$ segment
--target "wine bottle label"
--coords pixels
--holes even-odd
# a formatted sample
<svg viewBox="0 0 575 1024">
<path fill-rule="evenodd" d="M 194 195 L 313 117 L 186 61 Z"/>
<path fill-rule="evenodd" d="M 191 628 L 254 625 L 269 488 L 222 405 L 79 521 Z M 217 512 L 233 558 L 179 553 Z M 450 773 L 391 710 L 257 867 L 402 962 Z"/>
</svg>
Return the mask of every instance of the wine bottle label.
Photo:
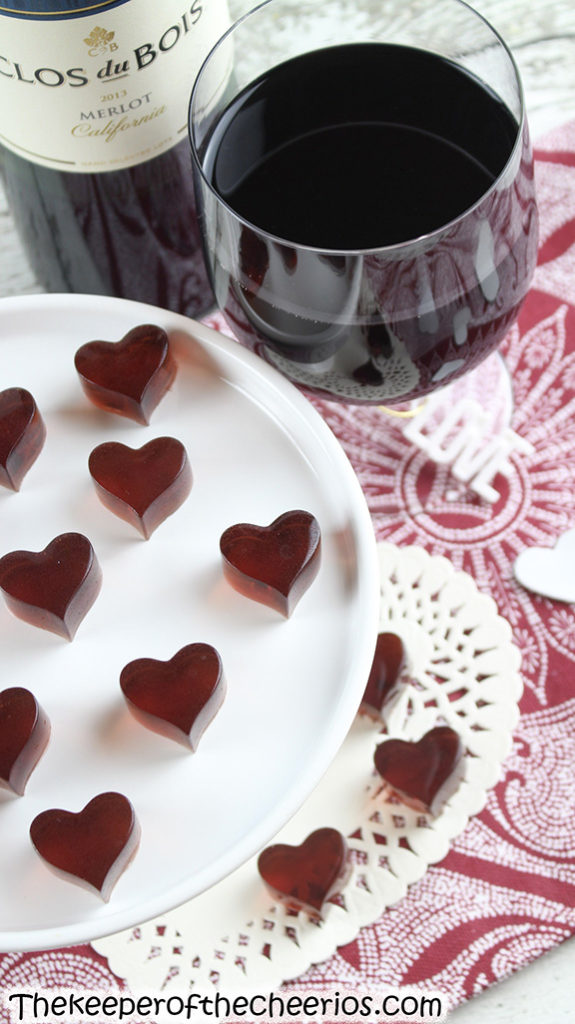
<svg viewBox="0 0 575 1024">
<path fill-rule="evenodd" d="M 23 12 L 21 0 L 0 0 L 0 143 L 29 161 L 59 170 L 92 173 L 126 168 L 162 154 L 186 136 L 189 101 L 193 83 L 204 59 L 230 23 L 226 0 L 38 0 L 26 0 Z M 222 47 L 222 60 L 214 62 L 214 97 L 227 81 L 226 47 Z"/>
</svg>

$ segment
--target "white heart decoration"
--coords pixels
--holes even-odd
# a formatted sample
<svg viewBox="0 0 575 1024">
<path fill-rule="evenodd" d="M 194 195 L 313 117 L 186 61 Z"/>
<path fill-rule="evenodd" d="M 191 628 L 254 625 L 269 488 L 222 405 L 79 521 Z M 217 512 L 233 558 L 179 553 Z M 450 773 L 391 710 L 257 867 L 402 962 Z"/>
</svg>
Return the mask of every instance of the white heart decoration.
<svg viewBox="0 0 575 1024">
<path fill-rule="evenodd" d="M 565 602 L 575 602 L 575 528 L 561 535 L 553 548 L 529 548 L 520 553 L 514 564 L 514 573 L 518 582 L 526 588 L 545 597 Z"/>
</svg>

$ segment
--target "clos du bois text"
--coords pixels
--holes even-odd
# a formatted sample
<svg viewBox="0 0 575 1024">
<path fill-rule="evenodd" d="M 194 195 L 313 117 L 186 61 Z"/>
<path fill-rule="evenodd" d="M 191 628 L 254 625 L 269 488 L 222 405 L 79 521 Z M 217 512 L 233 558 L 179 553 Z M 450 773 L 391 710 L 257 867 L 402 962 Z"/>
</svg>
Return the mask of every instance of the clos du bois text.
<svg viewBox="0 0 575 1024">
<path fill-rule="evenodd" d="M 202 16 L 203 8 L 201 0 L 194 0 L 189 9 L 182 14 L 178 21 L 166 28 L 156 42 L 145 42 L 133 50 L 130 57 L 124 58 L 115 52 L 119 49 L 117 41 L 110 46 L 110 51 L 115 54 L 95 71 L 82 66 L 70 68 L 63 70 L 46 66 L 29 70 L 22 61 L 13 60 L 7 56 L 0 53 L 0 76 L 30 85 L 39 85 L 51 88 L 55 88 L 65 85 L 76 88 L 87 85 L 95 79 L 108 82 L 127 75 L 134 71 L 141 71 L 155 62 L 159 56 L 169 52 L 186 36 Z"/>
</svg>

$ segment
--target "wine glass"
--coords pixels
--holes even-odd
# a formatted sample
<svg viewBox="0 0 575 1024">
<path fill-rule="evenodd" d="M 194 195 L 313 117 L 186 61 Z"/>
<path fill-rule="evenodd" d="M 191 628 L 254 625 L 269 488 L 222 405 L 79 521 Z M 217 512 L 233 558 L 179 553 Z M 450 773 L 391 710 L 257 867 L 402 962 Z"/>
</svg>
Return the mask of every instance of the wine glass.
<svg viewBox="0 0 575 1024">
<path fill-rule="evenodd" d="M 473 9 L 461 0 L 267 0 L 237 21 L 209 54 L 197 78 L 190 103 L 190 132 L 196 189 L 207 264 L 216 300 L 235 335 L 301 388 L 324 398 L 389 406 L 406 403 L 452 383 L 477 365 L 498 346 L 518 313 L 534 271 L 537 247 L 537 218 L 532 157 L 521 83 L 514 59 L 498 33 Z"/>
</svg>

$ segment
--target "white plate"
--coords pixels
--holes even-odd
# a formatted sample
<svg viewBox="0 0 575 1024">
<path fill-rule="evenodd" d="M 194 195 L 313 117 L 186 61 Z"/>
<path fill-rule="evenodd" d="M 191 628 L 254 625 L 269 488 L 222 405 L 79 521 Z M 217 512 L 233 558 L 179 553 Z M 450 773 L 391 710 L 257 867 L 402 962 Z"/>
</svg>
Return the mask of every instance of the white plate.
<svg viewBox="0 0 575 1024">
<path fill-rule="evenodd" d="M 71 643 L 16 619 L 2 603 L 0 607 L 1 688 L 17 685 L 31 689 L 53 722 L 50 745 L 21 798 L 0 795 L 0 949 L 7 952 L 80 943 L 130 926 L 179 905 L 218 881 L 266 844 L 304 801 L 333 759 L 353 718 L 370 667 L 378 620 L 378 565 L 371 522 L 360 486 L 339 444 L 311 405 L 270 367 L 220 334 L 180 316 L 136 303 L 86 296 L 34 296 L 0 301 L 0 389 L 19 385 L 32 391 L 47 425 L 47 444 L 17 494 L 0 489 L 0 555 L 16 549 L 39 551 L 60 532 L 79 531 L 90 537 L 103 569 L 104 588 Z M 27 831 L 34 816 L 50 806 L 77 811 L 95 794 L 114 789 L 132 799 L 143 830 L 140 849 L 106 904 L 88 892 L 53 875 L 33 850 Z M 265 524 L 292 507 L 310 510 L 321 523 L 323 551 L 320 573 L 288 621 L 233 591 L 222 578 L 218 541 L 223 529 L 239 520 Z M 138 656 L 166 660 L 187 643 L 210 642 L 220 651 L 228 684 L 226 700 L 193 754 L 140 726 L 127 712 L 118 684 L 121 667 Z M 146 541 L 100 504 L 87 469 L 88 454 L 100 441 L 117 440 L 135 448 L 162 434 L 178 437 L 186 447 L 195 479 L 190 498 Z M 132 327 L 148 321 L 165 327 L 173 338 L 180 366 L 175 384 L 154 413 L 149 428 L 95 409 L 83 395 L 73 364 L 75 349 L 91 339 L 118 340 Z"/>
</svg>

